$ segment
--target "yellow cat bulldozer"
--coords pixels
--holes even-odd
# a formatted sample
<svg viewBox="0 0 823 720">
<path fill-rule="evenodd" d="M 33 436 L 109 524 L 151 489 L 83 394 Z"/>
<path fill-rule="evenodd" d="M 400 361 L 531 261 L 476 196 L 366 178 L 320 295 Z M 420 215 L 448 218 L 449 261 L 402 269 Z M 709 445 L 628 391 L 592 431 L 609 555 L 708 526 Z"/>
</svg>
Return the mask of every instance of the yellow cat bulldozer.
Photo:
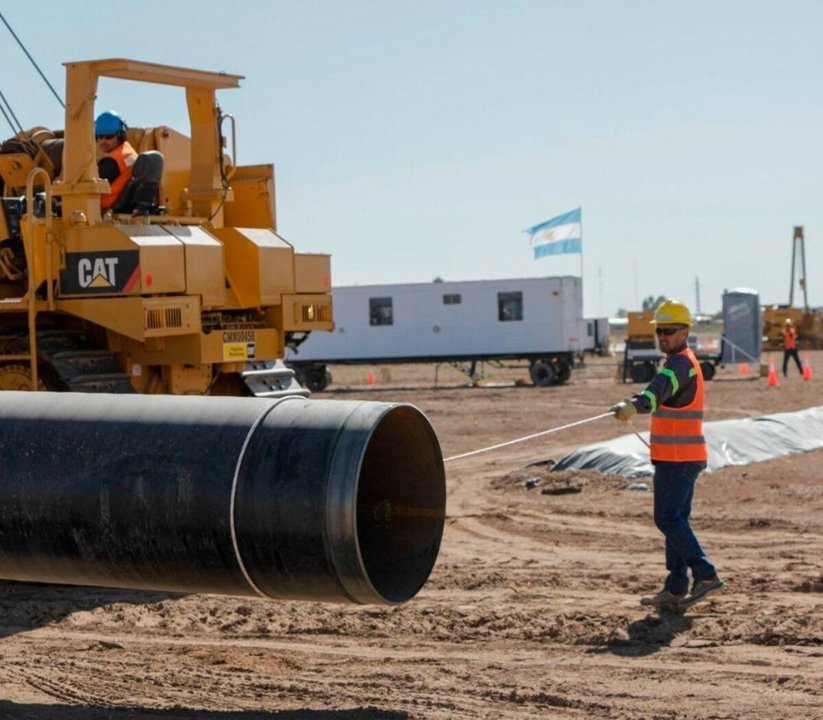
<svg viewBox="0 0 823 720">
<path fill-rule="evenodd" d="M 67 63 L 65 128 L 54 132 L 40 127 L 18 133 L 0 146 L 0 390 L 63 390 L 93 392 L 280 396 L 294 392 L 306 394 L 281 362 L 286 344 L 299 342 L 308 332 L 333 329 L 329 256 L 297 253 L 276 231 L 273 165 L 237 166 L 235 118 L 220 111 L 215 91 L 239 87 L 241 76 L 118 59 Z M 190 121 L 189 136 L 166 126 L 127 129 L 128 141 L 138 153 L 132 178 L 111 211 L 101 212 L 101 196 L 109 191 L 109 183 L 98 175 L 94 126 L 97 85 L 101 77 L 183 87 Z"/>
</svg>

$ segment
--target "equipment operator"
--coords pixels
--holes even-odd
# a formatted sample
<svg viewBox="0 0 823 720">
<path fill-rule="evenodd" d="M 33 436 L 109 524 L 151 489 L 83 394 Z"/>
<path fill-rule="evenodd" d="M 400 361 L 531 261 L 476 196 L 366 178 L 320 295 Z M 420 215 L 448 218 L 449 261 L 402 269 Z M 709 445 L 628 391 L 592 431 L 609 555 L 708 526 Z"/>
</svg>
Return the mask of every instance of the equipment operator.
<svg viewBox="0 0 823 720">
<path fill-rule="evenodd" d="M 726 586 L 718 576 L 715 566 L 708 559 L 689 523 L 693 495 L 698 475 L 706 466 L 708 454 L 702 426 L 704 403 L 704 381 L 699 363 L 688 345 L 688 336 L 692 322 L 689 309 L 682 303 L 669 298 L 657 308 L 653 322 L 660 350 L 666 355 L 666 363 L 642 392 L 620 402 L 610 408 L 617 420 L 628 421 L 637 413 L 644 414 L 651 413 L 650 454 L 654 469 L 654 522 L 665 538 L 665 558 L 668 575 L 661 590 L 655 596 L 641 598 L 641 605 L 682 610 Z M 689 569 L 692 575 L 693 585 L 689 594 Z"/>
<path fill-rule="evenodd" d="M 137 157 L 137 153 L 129 143 L 126 138 L 127 125 L 115 111 L 105 111 L 98 116 L 95 122 L 95 136 L 100 157 L 98 161 L 98 173 L 100 177 L 109 181 L 111 187 L 110 192 L 101 197 L 101 209 L 105 211 L 112 208 L 131 177 L 134 163 Z"/>
</svg>

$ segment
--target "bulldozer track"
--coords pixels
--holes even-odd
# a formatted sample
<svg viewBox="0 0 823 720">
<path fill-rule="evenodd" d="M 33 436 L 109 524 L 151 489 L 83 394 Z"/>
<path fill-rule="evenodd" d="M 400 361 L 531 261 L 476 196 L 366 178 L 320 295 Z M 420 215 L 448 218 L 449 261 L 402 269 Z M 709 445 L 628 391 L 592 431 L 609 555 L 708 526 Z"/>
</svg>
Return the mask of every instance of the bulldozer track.
<svg viewBox="0 0 823 720">
<path fill-rule="evenodd" d="M 119 371 L 113 353 L 90 345 L 81 332 L 61 330 L 45 330 L 37 333 L 37 351 L 40 373 L 45 383 L 45 389 L 79 392 L 134 393 L 134 389 L 128 375 Z M 0 352 L 9 353 L 28 353 L 28 335 L 23 332 L 4 334 L 0 339 Z M 0 366 L 0 375 L 12 373 L 16 375 L 30 374 L 29 368 L 16 363 Z"/>
<path fill-rule="evenodd" d="M 64 331 L 42 331 L 37 334 L 38 359 L 42 362 L 46 363 L 66 389 L 75 392 L 100 392 L 126 394 L 134 392 L 129 376 L 118 370 L 115 358 L 112 352 L 90 346 L 80 332 Z"/>
<path fill-rule="evenodd" d="M 79 392 L 98 392 L 128 394 L 135 392 L 128 375 L 119 371 L 113 352 L 91 345 L 80 331 L 64 330 L 45 330 L 37 332 L 37 352 L 41 377 L 39 389 Z M 239 376 L 249 394 L 259 397 L 275 398 L 289 396 L 309 397 L 310 391 L 298 384 L 293 370 L 280 361 L 258 361 L 248 363 Z M 22 330 L 0 333 L 0 389 L 28 389 L 31 385 L 29 368 L 18 361 L 2 363 L 2 355 L 26 355 L 28 351 L 28 334 Z M 3 383 L 3 376 L 8 376 L 7 383 Z"/>
</svg>

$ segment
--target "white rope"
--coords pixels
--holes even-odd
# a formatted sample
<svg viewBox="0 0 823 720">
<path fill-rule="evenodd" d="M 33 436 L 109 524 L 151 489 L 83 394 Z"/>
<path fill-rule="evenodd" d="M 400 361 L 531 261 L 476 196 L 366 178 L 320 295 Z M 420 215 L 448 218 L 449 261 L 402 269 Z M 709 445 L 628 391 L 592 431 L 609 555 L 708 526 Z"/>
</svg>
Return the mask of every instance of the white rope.
<svg viewBox="0 0 823 720">
<path fill-rule="evenodd" d="M 637 437 L 646 447 L 650 449 L 650 443 L 646 441 L 634 427 L 632 424 L 631 419 L 629 419 L 629 424 L 633 432 Z"/>
<path fill-rule="evenodd" d="M 614 417 L 614 412 L 607 412 L 599 415 L 588 418 L 519 438 L 484 448 L 460 454 L 444 459 L 444 462 L 455 460 L 498 449 L 507 446 L 526 441 L 538 437 L 561 431 L 576 426 L 608 417 Z"/>
</svg>

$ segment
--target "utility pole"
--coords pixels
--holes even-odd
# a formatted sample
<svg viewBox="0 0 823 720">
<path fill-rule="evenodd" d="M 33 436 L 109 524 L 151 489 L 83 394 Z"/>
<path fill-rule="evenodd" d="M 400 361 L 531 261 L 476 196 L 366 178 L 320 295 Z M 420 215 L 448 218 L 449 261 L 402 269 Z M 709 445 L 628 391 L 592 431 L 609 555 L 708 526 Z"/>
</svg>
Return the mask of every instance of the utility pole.
<svg viewBox="0 0 823 720">
<path fill-rule="evenodd" d="M 700 294 L 700 290 L 699 277 L 695 276 L 695 288 L 696 302 L 695 306 L 696 310 L 695 311 L 698 315 L 701 311 Z"/>
</svg>

